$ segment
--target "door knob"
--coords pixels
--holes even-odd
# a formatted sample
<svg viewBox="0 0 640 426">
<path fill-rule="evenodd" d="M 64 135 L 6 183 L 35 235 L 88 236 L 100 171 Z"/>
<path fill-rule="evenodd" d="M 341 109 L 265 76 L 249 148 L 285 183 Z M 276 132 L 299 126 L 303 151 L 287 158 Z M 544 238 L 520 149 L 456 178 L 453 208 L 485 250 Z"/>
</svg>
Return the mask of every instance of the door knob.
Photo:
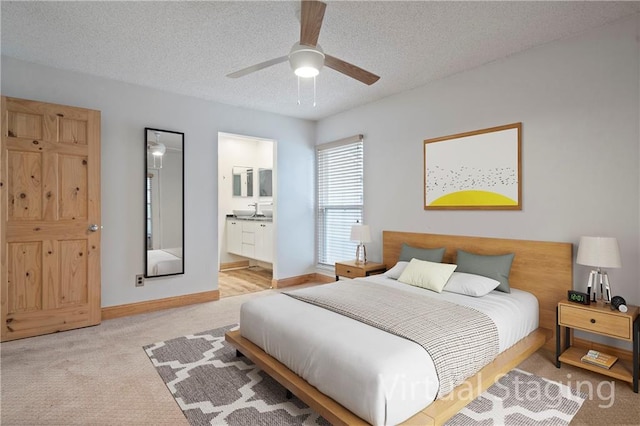
<svg viewBox="0 0 640 426">
<path fill-rule="evenodd" d="M 88 231 L 94 232 L 98 231 L 100 228 L 100 226 L 96 224 L 91 224 L 88 229 L 90 230 Z"/>
</svg>

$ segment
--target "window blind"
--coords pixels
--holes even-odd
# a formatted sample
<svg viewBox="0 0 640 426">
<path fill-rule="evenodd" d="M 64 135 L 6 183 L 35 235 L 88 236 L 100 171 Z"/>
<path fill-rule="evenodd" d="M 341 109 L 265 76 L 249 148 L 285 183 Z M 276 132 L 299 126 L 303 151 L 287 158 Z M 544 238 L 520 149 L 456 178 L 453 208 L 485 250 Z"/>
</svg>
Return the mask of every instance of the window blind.
<svg viewBox="0 0 640 426">
<path fill-rule="evenodd" d="M 363 148 L 362 135 L 328 144 L 317 146 L 317 243 L 318 265 L 333 266 L 336 261 L 354 259 L 357 242 L 350 241 L 351 226 L 363 220 L 363 199 L 364 183 Z"/>
</svg>

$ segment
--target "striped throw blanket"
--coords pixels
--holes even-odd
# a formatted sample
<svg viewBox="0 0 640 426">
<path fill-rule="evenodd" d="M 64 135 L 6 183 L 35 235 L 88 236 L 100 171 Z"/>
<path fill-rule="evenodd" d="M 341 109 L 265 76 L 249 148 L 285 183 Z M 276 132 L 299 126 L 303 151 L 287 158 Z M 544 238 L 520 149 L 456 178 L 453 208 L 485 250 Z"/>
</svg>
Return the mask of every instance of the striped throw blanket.
<svg viewBox="0 0 640 426">
<path fill-rule="evenodd" d="M 499 345 L 497 327 L 487 315 L 474 309 L 429 297 L 419 298 L 413 293 L 373 283 L 352 280 L 348 282 L 342 282 L 292 291 L 282 292 L 291 297 L 327 309 L 412 341 L 422 346 L 431 357 L 434 363 L 440 385 L 437 398 L 443 397 L 466 379 L 474 374 L 497 356 Z"/>
</svg>

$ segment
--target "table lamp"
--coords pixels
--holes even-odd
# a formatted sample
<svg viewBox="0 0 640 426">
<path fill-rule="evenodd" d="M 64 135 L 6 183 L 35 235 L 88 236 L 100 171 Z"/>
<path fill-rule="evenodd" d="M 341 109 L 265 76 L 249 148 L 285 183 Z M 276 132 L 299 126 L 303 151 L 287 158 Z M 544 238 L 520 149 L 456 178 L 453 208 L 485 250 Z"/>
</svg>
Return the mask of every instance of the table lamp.
<svg viewBox="0 0 640 426">
<path fill-rule="evenodd" d="M 583 236 L 580 240 L 577 257 L 576 264 L 595 267 L 590 273 L 587 288 L 587 292 L 592 301 L 596 302 L 599 299 L 607 303 L 611 303 L 611 290 L 607 272 L 602 270 L 602 268 L 621 268 L 621 261 L 617 239 L 609 237 L 587 237 Z M 599 284 L 599 297 L 598 292 L 597 284 Z M 593 297 L 591 292 L 593 288 Z"/>
<path fill-rule="evenodd" d="M 371 242 L 370 230 L 368 225 L 361 224 L 357 224 L 352 226 L 351 231 L 350 240 L 355 241 L 359 241 L 356 250 L 356 263 L 367 263 L 366 254 L 366 249 L 364 243 Z"/>
</svg>

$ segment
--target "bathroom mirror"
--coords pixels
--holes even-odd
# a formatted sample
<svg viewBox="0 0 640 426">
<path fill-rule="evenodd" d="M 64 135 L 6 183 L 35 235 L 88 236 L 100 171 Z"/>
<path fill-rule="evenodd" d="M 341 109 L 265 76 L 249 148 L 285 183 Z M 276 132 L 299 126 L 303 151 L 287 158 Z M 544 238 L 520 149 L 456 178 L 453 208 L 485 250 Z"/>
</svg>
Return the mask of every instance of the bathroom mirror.
<svg viewBox="0 0 640 426">
<path fill-rule="evenodd" d="M 145 128 L 145 277 L 149 278 L 180 274 L 184 274 L 184 133 L 150 128 Z"/>
<path fill-rule="evenodd" d="M 272 190 L 272 169 L 259 168 L 259 197 L 270 197 L 273 195 Z"/>
<path fill-rule="evenodd" d="M 233 196 L 238 197 L 253 197 L 254 172 L 253 168 L 249 167 L 241 166 L 234 166 L 232 169 L 232 174 Z"/>
</svg>

